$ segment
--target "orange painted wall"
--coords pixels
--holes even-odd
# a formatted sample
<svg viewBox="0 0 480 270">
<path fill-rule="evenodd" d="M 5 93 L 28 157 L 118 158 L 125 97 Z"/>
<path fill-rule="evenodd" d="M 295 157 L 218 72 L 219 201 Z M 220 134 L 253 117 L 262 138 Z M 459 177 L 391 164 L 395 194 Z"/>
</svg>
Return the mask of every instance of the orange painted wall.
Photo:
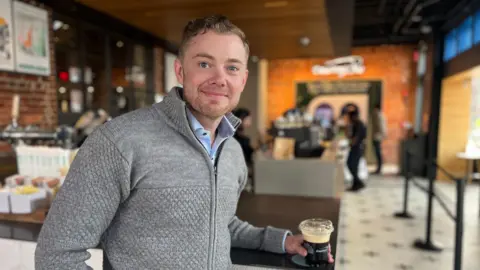
<svg viewBox="0 0 480 270">
<path fill-rule="evenodd" d="M 363 57 L 366 70 L 364 74 L 343 77 L 344 80 L 379 80 L 383 82 L 382 88 L 383 110 L 388 122 L 388 137 L 383 144 L 384 159 L 386 163 L 398 163 L 398 143 L 405 135 L 401 127 L 402 123 L 407 120 L 412 121 L 414 113 L 415 69 L 415 63 L 413 59 L 414 46 L 404 45 L 383 45 L 372 47 L 359 47 L 353 49 L 352 55 L 359 55 Z M 338 76 L 316 76 L 311 73 L 312 65 L 323 64 L 327 59 L 316 58 L 312 59 L 285 59 L 269 61 L 267 115 L 267 126 L 285 111 L 295 106 L 296 98 L 295 81 L 324 80 L 339 80 Z M 403 96 L 402 92 L 408 93 L 407 97 Z"/>
</svg>

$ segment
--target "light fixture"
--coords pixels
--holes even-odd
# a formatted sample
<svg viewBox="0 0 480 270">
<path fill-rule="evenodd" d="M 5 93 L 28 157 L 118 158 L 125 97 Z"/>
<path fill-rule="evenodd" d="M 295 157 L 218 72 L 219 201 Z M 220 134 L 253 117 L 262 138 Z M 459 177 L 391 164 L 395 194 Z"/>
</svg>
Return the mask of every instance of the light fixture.
<svg viewBox="0 0 480 270">
<path fill-rule="evenodd" d="M 94 91 L 94 87 L 92 86 L 91 86 L 87 87 L 88 94 L 89 93 L 93 93 Z"/>
<path fill-rule="evenodd" d="M 427 34 L 431 33 L 432 29 L 431 26 L 427 25 L 422 25 L 420 28 L 420 32 L 423 34 Z"/>
<path fill-rule="evenodd" d="M 116 88 L 117 93 L 122 93 L 124 91 L 123 87 L 120 86 Z"/>
<path fill-rule="evenodd" d="M 58 20 L 54 20 L 53 25 L 53 30 L 56 31 L 60 29 L 62 27 L 64 23 L 62 21 Z"/>
<path fill-rule="evenodd" d="M 307 47 L 310 43 L 311 41 L 309 37 L 303 36 L 305 37 L 301 37 L 299 41 L 302 46 Z"/>
<path fill-rule="evenodd" d="M 121 41 L 117 41 L 116 45 L 118 48 L 122 48 L 124 45 L 125 44 Z"/>
<path fill-rule="evenodd" d="M 412 23 L 413 22 L 416 22 L 417 23 L 421 21 L 422 20 L 422 16 L 418 15 L 414 16 L 411 18 Z"/>
<path fill-rule="evenodd" d="M 64 87 L 60 87 L 58 91 L 60 91 L 58 92 L 62 94 L 66 93 L 66 88 Z"/>
</svg>

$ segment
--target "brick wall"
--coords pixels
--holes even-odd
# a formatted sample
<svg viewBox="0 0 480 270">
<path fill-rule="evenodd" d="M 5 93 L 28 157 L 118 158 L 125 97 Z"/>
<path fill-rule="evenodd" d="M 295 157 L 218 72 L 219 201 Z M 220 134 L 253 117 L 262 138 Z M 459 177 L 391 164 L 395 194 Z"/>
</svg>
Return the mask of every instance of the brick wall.
<svg viewBox="0 0 480 270">
<path fill-rule="evenodd" d="M 349 76 L 344 79 L 369 80 L 379 80 L 383 82 L 382 96 L 383 110 L 388 120 L 388 137 L 383 144 L 385 163 L 398 163 L 398 141 L 405 136 L 400 126 L 404 120 L 413 120 L 414 103 L 415 79 L 414 75 L 415 65 L 413 58 L 414 47 L 405 45 L 385 45 L 372 47 L 359 47 L 353 49 L 353 55 L 359 55 L 364 58 L 366 69 L 365 74 Z M 286 59 L 269 61 L 268 89 L 267 118 L 268 124 L 286 110 L 295 106 L 295 81 L 304 81 L 328 79 L 333 80 L 340 79 L 336 76 L 316 76 L 311 73 L 312 65 L 323 64 L 327 59 Z"/>
<path fill-rule="evenodd" d="M 53 41 L 53 32 L 52 27 L 49 27 L 50 31 L 50 44 L 51 76 L 37 76 L 15 73 L 17 72 L 8 72 L 0 71 L 0 130 L 10 123 L 11 119 L 12 98 L 14 94 L 20 94 L 20 113 L 19 124 L 23 126 L 31 124 L 36 124 L 44 128 L 49 128 L 57 126 L 57 103 L 55 71 L 55 57 Z M 0 141 L 0 153 L 10 153 L 12 150 L 9 144 Z M 37 6 L 48 10 L 49 16 L 49 23 L 51 26 L 52 18 L 51 10 L 41 4 Z M 28 1 L 29 5 L 34 2 Z"/>
</svg>

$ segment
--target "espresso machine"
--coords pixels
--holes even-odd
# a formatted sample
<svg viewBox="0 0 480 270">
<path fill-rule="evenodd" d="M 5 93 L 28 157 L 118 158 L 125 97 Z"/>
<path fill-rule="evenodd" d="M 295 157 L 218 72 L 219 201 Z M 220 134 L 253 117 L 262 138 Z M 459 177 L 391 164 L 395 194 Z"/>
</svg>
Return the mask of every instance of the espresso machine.
<svg viewBox="0 0 480 270">
<path fill-rule="evenodd" d="M 21 143 L 31 145 L 42 145 L 42 144 L 59 146 L 67 149 L 71 149 L 75 148 L 75 142 L 76 140 L 75 135 L 76 133 L 74 128 L 66 126 L 62 126 L 58 127 L 54 130 L 43 130 L 35 125 L 30 125 L 23 127 L 18 124 L 20 105 L 20 96 L 17 94 L 13 96 L 12 111 L 11 115 L 12 119 L 10 124 L 2 130 L 0 130 L 0 140 L 6 141 L 14 146 L 21 144 Z"/>
</svg>

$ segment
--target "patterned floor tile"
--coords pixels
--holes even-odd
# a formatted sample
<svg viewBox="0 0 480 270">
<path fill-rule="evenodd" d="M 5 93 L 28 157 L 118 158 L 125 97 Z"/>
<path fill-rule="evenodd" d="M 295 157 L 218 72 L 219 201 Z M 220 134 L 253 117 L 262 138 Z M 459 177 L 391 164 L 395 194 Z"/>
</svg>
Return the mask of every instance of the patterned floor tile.
<svg viewBox="0 0 480 270">
<path fill-rule="evenodd" d="M 415 187 L 410 188 L 408 212 L 413 215 L 414 219 L 400 219 L 394 217 L 394 213 L 402 211 L 403 203 L 403 179 L 398 177 L 380 177 L 372 176 L 368 183 L 368 187 L 359 193 L 346 193 L 343 198 L 342 211 L 345 215 L 341 226 L 342 234 L 337 247 L 343 254 L 337 254 L 338 259 L 337 264 L 340 269 L 347 270 L 380 269 L 407 270 L 427 269 L 438 270 L 453 270 L 455 234 L 455 223 L 434 199 L 433 206 L 433 216 L 431 236 L 435 243 L 441 243 L 444 249 L 442 252 L 436 253 L 415 249 L 412 244 L 418 239 L 424 240 L 426 236 L 427 194 Z M 466 189 L 465 196 L 463 270 L 480 270 L 480 221 L 478 217 L 479 189 L 478 185 L 469 185 Z M 447 183 L 436 183 L 436 187 L 449 208 L 454 214 L 456 197 L 455 185 Z M 417 180 L 423 185 L 427 185 L 427 181 Z"/>
</svg>

